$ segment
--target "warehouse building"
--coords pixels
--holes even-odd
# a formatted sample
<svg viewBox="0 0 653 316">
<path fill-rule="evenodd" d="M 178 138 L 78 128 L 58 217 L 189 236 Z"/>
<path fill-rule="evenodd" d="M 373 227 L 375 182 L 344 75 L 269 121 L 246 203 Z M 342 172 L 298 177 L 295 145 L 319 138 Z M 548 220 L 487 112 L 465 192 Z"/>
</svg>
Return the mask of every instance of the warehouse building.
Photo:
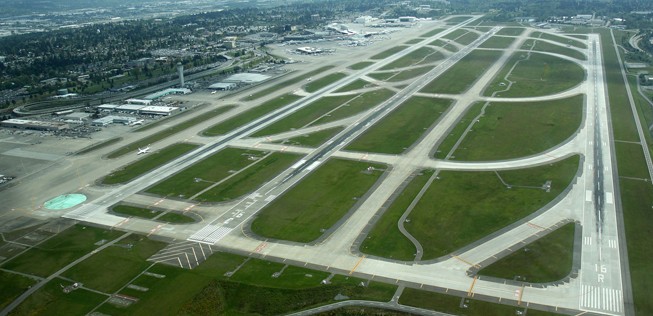
<svg viewBox="0 0 653 316">
<path fill-rule="evenodd" d="M 50 122 L 29 120 L 17 119 L 11 119 L 0 122 L 0 126 L 8 128 L 24 129 L 42 131 L 57 131 L 66 129 L 70 128 L 68 124 L 60 122 Z"/>
<path fill-rule="evenodd" d="M 147 106 L 140 109 L 139 113 L 143 115 L 162 115 L 166 116 L 170 115 L 175 112 L 180 110 L 180 108 L 179 107 L 157 106 Z"/>
</svg>

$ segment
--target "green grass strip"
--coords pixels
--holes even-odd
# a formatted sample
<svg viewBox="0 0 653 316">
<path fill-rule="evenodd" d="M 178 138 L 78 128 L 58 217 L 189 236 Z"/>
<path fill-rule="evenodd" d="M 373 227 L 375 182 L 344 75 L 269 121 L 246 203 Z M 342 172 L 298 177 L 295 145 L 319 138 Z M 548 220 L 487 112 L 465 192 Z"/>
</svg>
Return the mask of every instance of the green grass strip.
<svg viewBox="0 0 653 316">
<path fill-rule="evenodd" d="M 524 97 L 543 96 L 561 92 L 572 88 L 582 83 L 585 79 L 585 71 L 581 66 L 573 62 L 556 57 L 544 54 L 532 52 L 533 53 L 516 52 L 497 75 L 491 85 L 484 91 L 484 95 L 488 96 L 505 97 Z M 508 83 L 504 78 L 511 69 L 512 71 L 506 78 L 513 83 L 509 90 L 503 91 L 508 87 Z"/>
<path fill-rule="evenodd" d="M 315 92 L 347 76 L 346 74 L 338 72 L 339 73 L 333 73 L 318 79 L 314 80 L 310 83 L 304 86 L 304 91 L 311 93 Z"/>
<path fill-rule="evenodd" d="M 405 224 L 406 229 L 420 242 L 424 249 L 424 260 L 434 259 L 443 256 L 484 237 L 508 225 L 533 213 L 554 199 L 567 188 L 579 169 L 579 157 L 575 156 L 547 165 L 532 168 L 498 172 L 504 181 L 512 186 L 508 189 L 494 172 L 466 172 L 444 171 L 439 174 L 439 178 L 428 189 L 411 213 L 410 222 Z M 541 188 L 547 181 L 551 181 L 550 193 Z"/>
<path fill-rule="evenodd" d="M 511 37 L 493 36 L 484 42 L 478 47 L 480 48 L 495 49 L 505 49 L 509 47 L 515 40 L 516 39 Z"/>
<path fill-rule="evenodd" d="M 403 45 L 399 45 L 401 46 L 396 46 L 386 50 L 371 57 L 370 59 L 375 60 L 379 60 L 387 58 L 409 47 L 410 46 Z"/>
<path fill-rule="evenodd" d="M 483 275 L 512 280 L 518 277 L 517 280 L 535 283 L 542 283 L 559 281 L 569 275 L 572 270 L 575 223 L 569 223 L 555 230 L 544 237 L 485 267 L 478 272 L 479 275 Z"/>
<path fill-rule="evenodd" d="M 275 99 L 270 100 L 258 106 L 241 113 L 223 122 L 217 124 L 201 132 L 202 136 L 216 136 L 225 134 L 267 114 L 302 98 L 303 97 L 290 94 L 286 94 Z"/>
<path fill-rule="evenodd" d="M 360 70 L 365 68 L 373 64 L 374 64 L 374 62 L 368 61 L 362 61 L 364 62 L 359 62 L 348 66 L 349 69 L 356 70 Z"/>
<path fill-rule="evenodd" d="M 346 150 L 356 151 L 386 153 L 389 154 L 399 154 L 404 152 L 414 143 L 439 119 L 440 115 L 448 109 L 452 102 L 451 100 L 437 99 L 422 97 L 413 97 L 407 100 L 391 113 L 378 122 L 346 147 Z"/>
<path fill-rule="evenodd" d="M 433 170 L 425 170 L 411 180 L 411 181 L 406 187 L 392 203 L 390 207 L 387 209 L 360 246 L 360 251 L 367 254 L 398 260 L 414 260 L 416 250 L 414 244 L 401 233 L 398 229 L 398 221 L 434 172 Z"/>
<path fill-rule="evenodd" d="M 199 196 L 196 200 L 203 201 L 218 202 L 232 200 L 252 192 L 262 185 L 276 176 L 281 172 L 289 167 L 301 158 L 300 155 L 285 153 L 273 153 L 257 163 L 242 170 L 236 175 L 217 186 Z"/>
<path fill-rule="evenodd" d="M 157 151 L 151 152 L 142 158 L 110 174 L 102 179 L 100 183 L 108 185 L 122 183 L 126 183 L 174 159 L 199 147 L 200 145 L 184 143 L 176 143 Z"/>
<path fill-rule="evenodd" d="M 572 46 L 583 49 L 587 49 L 587 45 L 580 41 L 576 39 L 572 38 L 564 37 L 547 33 L 539 32 L 533 32 L 535 33 L 531 33 L 531 37 L 536 38 L 540 38 L 549 40 L 557 42 L 563 44 Z"/>
<path fill-rule="evenodd" d="M 403 292 L 399 300 L 400 304 L 438 311 L 444 313 L 455 315 L 480 316 L 495 316 L 516 315 L 518 310 L 523 312 L 524 308 L 493 303 L 467 298 L 464 299 L 465 308 L 461 307 L 461 302 L 464 298 L 449 295 L 410 288 L 406 288 Z M 529 316 L 532 310 L 529 308 L 528 312 Z"/>
<path fill-rule="evenodd" d="M 510 27 L 505 27 L 507 28 L 502 28 L 502 29 L 498 31 L 496 35 L 513 36 L 518 36 L 520 35 L 524 32 L 525 28 L 519 27 L 520 28 Z"/>
<path fill-rule="evenodd" d="M 118 142 L 122 140 L 124 138 L 120 137 L 115 137 L 90 146 L 83 149 L 75 153 L 75 155 L 81 155 L 103 148 L 109 146 Z"/>
<path fill-rule="evenodd" d="M 360 198 L 373 186 L 382 174 L 385 166 L 363 162 L 335 159 L 330 159 L 316 170 L 311 173 L 298 184 L 278 198 L 261 211 L 253 222 L 251 227 L 253 232 L 265 237 L 300 242 L 310 242 L 320 237 L 326 229 L 330 228 L 347 213 L 356 202 Z M 374 167 L 374 171 L 368 171 L 367 167 Z"/>
<path fill-rule="evenodd" d="M 314 76 L 319 75 L 334 67 L 335 66 L 329 65 L 320 68 L 289 79 L 256 93 L 250 95 L 242 99 L 242 101 L 250 101 L 258 99 L 276 92 L 282 88 L 292 85 Z"/>
<path fill-rule="evenodd" d="M 285 144 L 296 146 L 317 147 L 321 145 L 325 142 L 333 137 L 344 129 L 344 127 L 335 127 L 331 128 L 304 135 L 291 138 L 286 141 Z"/>
<path fill-rule="evenodd" d="M 301 128 L 325 115 L 325 114 L 346 103 L 359 96 L 357 95 L 345 95 L 343 96 L 339 96 L 323 97 L 282 119 L 251 135 L 253 137 L 258 137 L 286 132 L 291 130 Z"/>
<path fill-rule="evenodd" d="M 482 75 L 488 68 L 497 61 L 503 52 L 495 51 L 474 50 L 449 69 L 443 74 L 431 82 L 421 90 L 421 92 L 432 93 L 457 94 L 462 93 L 471 87 Z"/>
<path fill-rule="evenodd" d="M 560 144 L 574 134 L 580 126 L 582 120 L 584 100 L 582 94 L 566 99 L 523 103 L 519 102 L 493 103 L 486 108 L 485 115 L 476 123 L 455 152 L 455 160 L 478 161 L 502 160 L 534 155 Z"/>
<path fill-rule="evenodd" d="M 107 155 L 107 158 L 111 159 L 120 157 L 126 154 L 134 152 L 140 147 L 144 147 L 173 135 L 203 122 L 222 114 L 234 108 L 236 106 L 230 105 L 226 106 L 220 107 L 205 114 L 193 118 L 180 123 L 161 131 L 131 143 Z"/>
<path fill-rule="evenodd" d="M 311 125 L 317 125 L 335 121 L 358 114 L 379 105 L 394 95 L 393 91 L 386 89 L 380 89 L 364 93 L 353 99 L 343 106 L 330 113 L 328 117 L 323 117 Z"/>
<path fill-rule="evenodd" d="M 147 189 L 146 192 L 163 196 L 183 197 L 187 198 L 195 194 L 219 181 L 223 180 L 234 172 L 244 168 L 263 156 L 265 152 L 232 148 L 226 148 L 211 156 L 210 156 L 170 177 L 154 186 Z"/>
<path fill-rule="evenodd" d="M 485 102 L 477 102 L 469 108 L 462 118 L 458 122 L 455 126 L 438 146 L 436 151 L 434 157 L 438 159 L 444 159 L 449 153 L 454 146 L 463 134 L 471 122 L 480 114 Z"/>
<path fill-rule="evenodd" d="M 525 43 L 522 47 L 522 49 L 532 49 L 537 51 L 541 51 L 555 53 L 567 56 L 581 60 L 587 60 L 587 56 L 581 52 L 574 49 L 553 44 L 544 41 L 534 40 L 528 40 L 529 44 Z"/>
</svg>

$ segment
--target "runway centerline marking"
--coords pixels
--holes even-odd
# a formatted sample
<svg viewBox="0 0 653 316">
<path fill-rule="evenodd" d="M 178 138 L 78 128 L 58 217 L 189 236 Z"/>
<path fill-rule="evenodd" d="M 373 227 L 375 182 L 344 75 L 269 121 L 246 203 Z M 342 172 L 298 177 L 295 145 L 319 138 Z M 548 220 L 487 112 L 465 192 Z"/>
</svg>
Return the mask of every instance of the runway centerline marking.
<svg viewBox="0 0 653 316">
<path fill-rule="evenodd" d="M 365 258 L 367 256 L 363 255 L 354 266 L 349 272 L 349 275 L 353 274 L 354 272 L 362 262 Z"/>
</svg>

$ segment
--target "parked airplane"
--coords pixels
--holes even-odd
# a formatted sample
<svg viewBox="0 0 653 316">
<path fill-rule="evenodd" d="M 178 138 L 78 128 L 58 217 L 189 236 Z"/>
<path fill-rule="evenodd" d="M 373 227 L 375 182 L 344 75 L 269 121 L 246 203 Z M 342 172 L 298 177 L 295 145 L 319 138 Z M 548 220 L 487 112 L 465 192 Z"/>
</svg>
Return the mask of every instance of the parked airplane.
<svg viewBox="0 0 653 316">
<path fill-rule="evenodd" d="M 139 155 L 149 153 L 150 148 L 149 144 L 147 147 L 143 148 L 138 148 L 138 152 L 137 155 Z"/>
<path fill-rule="evenodd" d="M 136 120 L 138 121 L 131 122 L 129 125 L 129 126 L 142 125 L 144 122 L 144 120 Z"/>
</svg>

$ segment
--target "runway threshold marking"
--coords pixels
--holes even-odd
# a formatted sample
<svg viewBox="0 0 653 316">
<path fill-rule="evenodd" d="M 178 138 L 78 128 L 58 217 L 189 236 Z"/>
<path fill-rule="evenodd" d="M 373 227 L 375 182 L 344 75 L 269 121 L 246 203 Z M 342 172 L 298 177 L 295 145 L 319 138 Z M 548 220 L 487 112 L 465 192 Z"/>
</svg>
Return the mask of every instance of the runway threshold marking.
<svg viewBox="0 0 653 316">
<path fill-rule="evenodd" d="M 468 261 L 460 257 L 455 255 L 450 255 L 454 258 L 472 267 L 478 268 L 482 267 L 480 265 L 471 263 Z"/>
<path fill-rule="evenodd" d="M 365 258 L 367 256 L 363 255 L 354 266 L 349 272 L 349 275 L 353 274 L 354 272 L 361 263 Z"/>
<path fill-rule="evenodd" d="M 473 297 L 474 296 L 473 289 L 478 278 L 478 276 L 474 276 L 473 280 L 467 293 L 468 298 L 469 297 Z"/>
</svg>

